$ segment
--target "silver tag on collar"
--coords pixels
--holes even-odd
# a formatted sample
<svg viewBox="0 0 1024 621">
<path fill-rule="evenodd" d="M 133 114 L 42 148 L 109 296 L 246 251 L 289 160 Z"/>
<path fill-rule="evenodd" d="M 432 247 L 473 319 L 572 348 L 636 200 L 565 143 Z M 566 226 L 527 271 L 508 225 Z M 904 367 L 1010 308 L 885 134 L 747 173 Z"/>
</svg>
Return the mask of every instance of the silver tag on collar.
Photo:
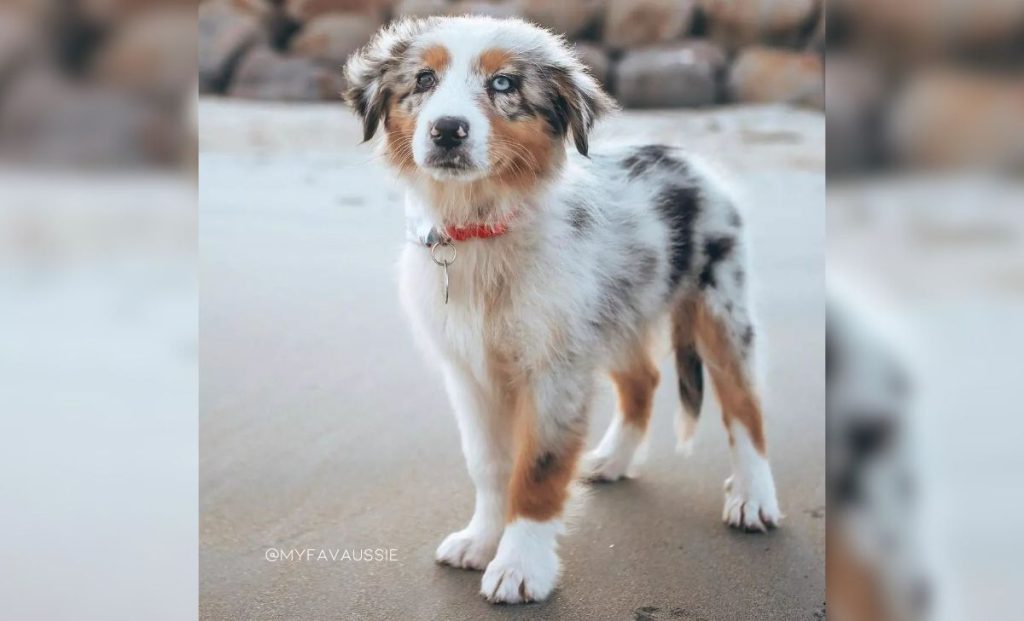
<svg viewBox="0 0 1024 621">
<path fill-rule="evenodd" d="M 431 260 L 437 265 L 443 268 L 443 285 L 444 301 L 447 306 L 449 298 L 449 278 L 448 267 L 453 264 L 457 256 L 457 250 L 453 243 L 449 240 L 445 239 L 440 241 L 435 241 L 430 247 Z"/>
</svg>

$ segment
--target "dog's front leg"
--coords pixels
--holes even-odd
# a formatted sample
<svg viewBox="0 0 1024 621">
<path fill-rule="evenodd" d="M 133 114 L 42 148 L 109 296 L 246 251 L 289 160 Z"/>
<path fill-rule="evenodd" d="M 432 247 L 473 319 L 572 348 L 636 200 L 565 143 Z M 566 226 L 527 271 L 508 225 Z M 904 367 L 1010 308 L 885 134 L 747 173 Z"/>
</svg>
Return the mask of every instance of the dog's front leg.
<svg viewBox="0 0 1024 621">
<path fill-rule="evenodd" d="M 591 396 L 592 373 L 579 371 L 549 370 L 537 373 L 517 397 L 516 457 L 508 492 L 507 523 L 495 558 L 488 566 L 482 580 L 481 592 L 489 601 L 497 603 L 519 603 L 546 599 L 555 587 L 560 570 L 557 548 L 557 537 L 563 530 L 563 514 L 575 472 L 577 459 L 584 442 L 587 415 Z"/>
<path fill-rule="evenodd" d="M 466 528 L 448 535 L 436 550 L 437 562 L 461 568 L 483 570 L 494 556 L 504 529 L 507 508 L 506 495 L 512 464 L 513 416 L 507 399 L 502 399 L 498 387 L 484 385 L 470 373 L 456 364 L 448 364 L 445 369 L 446 387 L 457 418 L 463 451 L 469 473 L 476 489 L 475 510 Z"/>
</svg>

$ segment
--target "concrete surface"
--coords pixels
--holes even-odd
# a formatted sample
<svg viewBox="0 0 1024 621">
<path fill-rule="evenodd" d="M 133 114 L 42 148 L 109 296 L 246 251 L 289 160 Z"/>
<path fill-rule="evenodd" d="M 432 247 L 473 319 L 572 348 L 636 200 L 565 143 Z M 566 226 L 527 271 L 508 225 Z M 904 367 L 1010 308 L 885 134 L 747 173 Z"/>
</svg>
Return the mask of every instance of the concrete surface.
<svg viewBox="0 0 1024 621">
<path fill-rule="evenodd" d="M 824 617 L 824 123 L 821 114 L 773 107 L 686 112 L 629 113 L 607 123 L 591 145 L 615 140 L 672 142 L 708 154 L 724 164 L 748 191 L 747 220 L 752 231 L 756 305 L 759 311 L 768 438 L 785 519 L 781 529 L 765 536 L 732 532 L 720 522 L 723 480 L 730 471 L 725 437 L 714 398 L 706 401 L 694 456 L 675 456 L 671 416 L 677 404 L 673 380 L 662 381 L 657 397 L 648 462 L 636 480 L 592 488 L 562 546 L 564 577 L 550 602 L 522 607 L 493 607 L 477 595 L 480 573 L 435 566 L 432 552 L 446 534 L 463 526 L 472 508 L 472 490 L 460 453 L 457 431 L 436 372 L 416 352 L 396 302 L 394 265 L 403 237 L 401 190 L 367 145 L 359 146 L 357 121 L 341 105 L 304 107 L 205 100 L 201 103 L 200 536 L 200 619 L 708 619 L 818 619 Z M 364 548 L 394 548 L 395 562 L 321 561 L 315 555 Z M 590 437 L 596 440 L 612 411 L 611 390 L 604 389 L 594 414 Z M 314 549 L 314 560 L 265 560 L 267 548 Z M 667 360 L 665 378 L 675 376 Z"/>
</svg>

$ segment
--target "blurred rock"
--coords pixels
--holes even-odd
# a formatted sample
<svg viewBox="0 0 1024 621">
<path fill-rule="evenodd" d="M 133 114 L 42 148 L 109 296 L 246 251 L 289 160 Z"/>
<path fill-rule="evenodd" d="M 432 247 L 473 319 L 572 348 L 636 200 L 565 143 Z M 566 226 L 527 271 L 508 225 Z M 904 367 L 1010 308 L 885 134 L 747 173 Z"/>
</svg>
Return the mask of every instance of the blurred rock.
<svg viewBox="0 0 1024 621">
<path fill-rule="evenodd" d="M 450 4 L 446 12 L 450 15 L 482 15 L 502 19 L 521 16 L 521 9 L 517 0 L 499 0 L 495 1 L 479 0 L 462 0 Z"/>
<path fill-rule="evenodd" d="M 860 44 L 901 60 L 926 61 L 935 56 L 958 50 L 985 57 L 988 53 L 1019 55 L 1021 35 L 1024 28 L 1024 4 L 1018 0 L 990 0 L 971 2 L 967 0 L 946 2 L 891 2 L 884 0 L 859 0 L 843 3 L 842 10 L 847 16 Z"/>
<path fill-rule="evenodd" d="M 399 0 L 395 7 L 395 17 L 426 17 L 434 15 L 444 15 L 448 13 L 449 5 L 445 0 Z"/>
<path fill-rule="evenodd" d="M 385 16 L 390 11 L 393 4 L 393 0 L 283 0 L 285 14 L 291 18 L 301 23 L 308 22 L 319 16 L 323 15 L 340 13 L 345 14 L 358 14 L 373 18 L 377 20 L 378 25 L 382 23 Z"/>
<path fill-rule="evenodd" d="M 464 15 L 479 15 L 492 17 L 500 19 L 518 17 L 522 17 L 522 0 L 401 0 L 395 4 L 395 17 L 459 16 Z"/>
<path fill-rule="evenodd" d="M 162 110 L 126 93 L 64 77 L 51 69 L 38 68 L 20 77 L 5 94 L 0 111 L 0 142 L 3 158 L 21 163 L 81 169 L 123 168 L 175 163 L 180 161 L 186 140 L 181 123 L 165 114 Z"/>
<path fill-rule="evenodd" d="M 785 103 L 812 106 L 820 108 L 824 107 L 824 78 L 821 57 L 815 53 L 790 51 L 759 47 L 751 47 L 743 50 L 735 61 L 729 75 L 729 95 L 737 101 L 748 103 Z"/>
<path fill-rule="evenodd" d="M 28 3 L 33 3 L 40 6 L 66 5 L 59 10 L 66 11 L 73 8 L 84 18 L 94 22 L 106 25 L 114 24 L 148 14 L 156 12 L 181 10 L 192 11 L 194 20 L 197 4 L 195 0 L 77 0 L 67 3 L 58 3 L 36 0 L 27 0 Z M 236 0 L 241 3 L 249 0 Z"/>
<path fill-rule="evenodd" d="M 195 79 L 196 48 L 192 46 L 196 31 L 195 12 L 176 9 L 139 14 L 119 27 L 110 42 L 100 50 L 95 65 L 94 74 L 101 83 L 169 102 L 179 101 Z"/>
<path fill-rule="evenodd" d="M 824 55 L 827 42 L 827 32 L 826 11 L 821 9 L 818 13 L 818 18 L 813 30 L 810 34 L 806 46 L 806 50 Z"/>
<path fill-rule="evenodd" d="M 887 126 L 887 141 L 897 161 L 909 167 L 943 169 L 950 168 L 999 170 L 1019 173 L 1024 170 L 1024 117 L 1021 113 L 1024 96 L 1024 81 L 1006 76 L 975 74 L 960 71 L 933 69 L 914 76 L 892 100 Z"/>
<path fill-rule="evenodd" d="M 228 91 L 233 96 L 255 99 L 289 101 L 339 100 L 344 85 L 340 67 L 333 68 L 309 58 L 286 57 L 266 47 L 259 47 L 247 53 L 240 63 Z"/>
<path fill-rule="evenodd" d="M 686 106 L 704 106 L 716 103 L 719 99 L 721 80 L 726 68 L 726 56 L 718 46 L 703 40 L 692 40 L 687 42 L 659 47 L 629 51 L 623 56 L 616 70 L 616 96 L 623 106 L 640 108 Z"/>
<path fill-rule="evenodd" d="M 697 0 L 707 20 L 708 35 L 714 40 L 729 49 L 737 49 L 744 46 L 764 42 L 789 45 L 797 43 L 820 9 L 822 0 Z"/>
<path fill-rule="evenodd" d="M 231 4 L 240 10 L 263 20 L 269 19 L 278 9 L 280 2 L 277 0 L 229 0 Z"/>
<path fill-rule="evenodd" d="M 0 9 L 0 96 L 2 96 L 5 83 L 13 78 L 17 71 L 37 55 L 39 34 L 37 27 L 24 13 L 9 9 Z"/>
<path fill-rule="evenodd" d="M 829 175 L 860 172 L 873 167 L 881 161 L 881 118 L 883 107 L 887 94 L 881 77 L 873 67 L 856 56 L 831 53 L 825 59 L 826 82 L 828 86 L 825 92 L 827 141 L 826 166 Z"/>
<path fill-rule="evenodd" d="M 291 40 L 290 52 L 295 55 L 340 65 L 344 63 L 348 56 L 367 43 L 378 28 L 377 19 L 363 15 L 338 13 L 318 16 L 304 26 L 300 32 Z"/>
<path fill-rule="evenodd" d="M 695 0 L 633 0 L 628 2 L 614 1 L 609 3 L 605 19 L 603 35 L 604 43 L 615 48 L 634 48 L 677 39 L 689 32 L 694 14 Z"/>
<path fill-rule="evenodd" d="M 234 6 L 244 13 L 254 16 L 259 22 L 271 46 L 276 49 L 285 49 L 294 34 L 301 28 L 302 24 L 287 15 L 282 0 L 227 0 Z M 208 2 L 213 0 L 203 0 Z"/>
<path fill-rule="evenodd" d="M 202 93 L 221 93 L 225 91 L 236 65 L 243 54 L 249 49 L 265 40 L 265 35 L 257 18 L 240 10 L 229 3 L 221 0 L 211 0 L 200 5 L 198 13 L 197 39 L 199 88 Z"/>
<path fill-rule="evenodd" d="M 605 8 L 609 3 L 618 3 L 623 0 L 561 0 L 556 2 L 548 0 L 521 0 L 522 14 L 526 19 L 560 34 L 564 34 L 571 38 L 583 34 L 597 24 L 604 12 Z"/>
<path fill-rule="evenodd" d="M 604 85 L 607 91 L 609 85 L 611 64 L 608 55 L 603 48 L 594 45 L 583 43 L 579 43 L 575 45 L 576 53 L 581 62 L 588 68 L 593 76 Z"/>
</svg>

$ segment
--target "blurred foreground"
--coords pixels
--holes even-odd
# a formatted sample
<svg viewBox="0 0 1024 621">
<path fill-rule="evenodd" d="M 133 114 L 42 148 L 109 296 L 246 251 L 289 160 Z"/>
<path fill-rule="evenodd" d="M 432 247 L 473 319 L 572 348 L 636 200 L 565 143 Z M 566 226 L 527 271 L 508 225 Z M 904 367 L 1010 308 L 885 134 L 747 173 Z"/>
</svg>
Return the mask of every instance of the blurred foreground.
<svg viewBox="0 0 1024 621">
<path fill-rule="evenodd" d="M 5 618 L 32 621 L 58 619 L 145 619 L 175 621 L 194 617 L 196 602 L 196 406 L 197 372 L 195 238 L 195 190 L 187 182 L 164 175 L 86 175 L 0 171 L 0 415 L 0 528 L 6 534 L 0 542 L 0 594 Z"/>
<path fill-rule="evenodd" d="M 6 618 L 32 621 L 58 619 L 142 619 L 176 621 L 194 617 L 197 603 L 196 462 L 197 323 L 195 144 L 195 4 L 184 0 L 9 0 L 0 6 L 0 392 L 0 530 L 0 597 Z"/>
<path fill-rule="evenodd" d="M 1024 2 L 989 0 L 977 2 L 905 2 L 831 1 L 827 57 L 828 187 L 829 346 L 829 555 L 828 564 L 829 616 L 840 621 L 897 621 L 935 619 L 1003 619 L 1020 617 L 1015 591 L 1024 576 L 1019 564 L 1024 542 L 998 525 L 1024 507 L 1017 474 L 1024 466 L 1016 443 L 1024 433 L 1015 387 L 1021 377 L 1020 355 L 1024 340 L 1024 191 L 1020 175 L 1024 168 Z"/>
</svg>

